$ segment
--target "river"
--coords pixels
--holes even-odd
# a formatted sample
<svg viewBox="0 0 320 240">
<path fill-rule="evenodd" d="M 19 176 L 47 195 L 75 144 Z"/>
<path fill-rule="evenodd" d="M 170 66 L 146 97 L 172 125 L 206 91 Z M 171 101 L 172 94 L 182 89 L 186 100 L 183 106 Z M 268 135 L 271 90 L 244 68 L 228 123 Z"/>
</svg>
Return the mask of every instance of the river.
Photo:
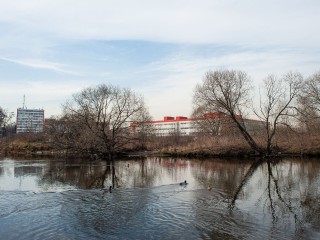
<svg viewBox="0 0 320 240">
<path fill-rule="evenodd" d="M 221 159 L 191 160 L 153 157 L 140 160 L 123 160 L 112 163 L 102 162 L 92 162 L 81 160 L 38 160 L 0 159 L 0 239 L 180 239 L 320 239 L 320 159 L 285 159 L 275 162 L 256 163 L 251 160 Z M 186 180 L 188 184 L 179 184 Z M 110 194 L 109 186 L 113 187 Z"/>
</svg>

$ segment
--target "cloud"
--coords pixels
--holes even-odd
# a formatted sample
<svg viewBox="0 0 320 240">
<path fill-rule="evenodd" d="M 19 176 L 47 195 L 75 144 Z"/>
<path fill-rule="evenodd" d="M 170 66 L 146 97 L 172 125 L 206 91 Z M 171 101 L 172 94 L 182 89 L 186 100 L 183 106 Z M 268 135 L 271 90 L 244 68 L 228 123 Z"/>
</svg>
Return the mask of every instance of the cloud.
<svg viewBox="0 0 320 240">
<path fill-rule="evenodd" d="M 207 57 L 203 57 L 186 54 L 178 54 L 179 57 L 174 58 L 170 57 L 149 64 L 143 67 L 144 71 L 140 73 L 144 75 L 155 75 L 155 72 L 161 73 L 166 72 L 165 77 L 154 78 L 150 81 L 136 86 L 136 89 L 144 95 L 147 102 L 150 107 L 150 112 L 156 119 L 160 119 L 165 115 L 181 115 L 190 116 L 192 108 L 192 103 L 193 91 L 196 84 L 201 82 L 205 73 L 210 70 L 215 70 L 223 68 L 234 69 L 247 72 L 252 81 L 256 91 L 252 94 L 256 94 L 258 88 L 262 82 L 268 75 L 273 74 L 280 76 L 289 71 L 299 71 L 306 77 L 315 72 L 314 64 L 309 63 L 320 63 L 320 53 L 316 54 L 308 52 L 295 51 L 291 49 L 268 49 L 257 51 L 252 50 L 239 51 L 239 49 L 232 51 L 228 53 L 218 54 L 211 54 Z"/>
<path fill-rule="evenodd" d="M 143 68 L 142 73 L 155 72 L 165 72 L 168 74 L 197 74 L 201 73 L 203 76 L 206 71 L 224 68 L 231 68 L 246 71 L 251 74 L 256 78 L 260 78 L 264 75 L 271 74 L 277 74 L 292 70 L 298 70 L 306 74 L 310 74 L 314 69 L 314 64 L 320 63 L 320 52 L 318 53 L 311 50 L 312 49 L 303 51 L 288 48 L 288 49 L 275 48 L 265 49 L 256 49 L 252 48 L 248 49 L 240 49 L 229 47 L 229 51 L 221 53 L 207 49 L 212 52 L 206 56 L 200 56 L 191 53 L 185 54 L 176 54 L 174 58 L 170 56 L 166 58 L 148 64 L 142 67 Z"/>
<path fill-rule="evenodd" d="M 45 69 L 61 73 L 69 74 L 74 75 L 79 75 L 75 72 L 70 70 L 68 70 L 66 66 L 62 64 L 56 62 L 52 62 L 40 59 L 13 59 L 4 57 L 0 57 L 0 60 L 9 62 L 25 66 L 33 68 Z"/>
<path fill-rule="evenodd" d="M 62 0 L 35 0 L 26 2 L 22 0 L 14 0 L 1 3 L 0 16 L 0 22 L 10 23 L 14 26 L 45 34 L 52 37 L 75 39 L 90 39 L 119 40 L 123 39 L 186 43 L 224 43 L 243 44 L 247 43 L 254 44 L 300 44 L 305 45 L 318 43 L 320 39 L 319 30 L 312 27 L 316 22 L 320 22 L 320 16 L 317 11 L 320 6 L 320 2 L 316 0 L 308 0 L 302 1 L 296 0 L 278 1 L 274 0 L 260 1 L 245 0 L 241 1 L 229 0 L 230 1 L 210 0 L 195 1 L 187 0 L 164 0 L 160 1 L 140 0 L 121 0 L 117 1 L 109 0 L 70 0 L 66 3 Z"/>
<path fill-rule="evenodd" d="M 2 86 L 0 96 L 1 104 L 16 107 L 21 105 L 22 97 L 26 93 L 28 101 L 35 100 L 29 106 L 38 107 L 37 102 L 44 102 L 45 109 L 53 109 L 52 114 L 58 112 L 57 107 L 75 92 L 87 86 L 108 81 L 126 87 L 132 87 L 145 96 L 151 112 L 156 118 L 165 115 L 189 115 L 191 111 L 192 91 L 196 83 L 200 82 L 206 71 L 223 67 L 247 71 L 257 84 L 268 74 L 282 74 L 289 70 L 297 70 L 307 75 L 313 72 L 319 65 L 320 54 L 318 50 L 320 41 L 320 32 L 315 24 L 320 22 L 320 1 L 316 0 L 263 0 L 259 1 L 249 0 L 238 1 L 234 0 L 164 0 L 158 1 L 140 0 L 11 0 L 1 2 L 0 15 L 0 56 L 0 60 L 43 71 L 28 71 L 20 72 L 13 66 L 5 70 L 0 79 Z M 143 44 L 154 42 L 147 48 L 139 48 L 139 44 Z M 7 83 L 7 78 L 24 83 L 21 85 L 13 82 Z M 121 40 L 122 44 L 107 44 L 113 40 Z M 112 51 L 105 50 L 109 47 L 114 47 Z M 26 81 L 31 79 L 40 81 Z M 170 46 L 164 47 L 165 43 Z"/>
<path fill-rule="evenodd" d="M 26 106 L 29 108 L 36 108 L 34 109 L 43 108 L 45 111 L 45 117 L 48 117 L 52 115 L 57 115 L 61 113 L 61 105 L 71 98 L 73 94 L 80 91 L 88 85 L 88 81 L 63 81 L 59 80 L 57 81 L 26 81 L 22 83 L 12 82 L 5 82 L 1 83 L 0 95 L 1 97 L 1 107 L 14 111 L 23 105 L 23 96 L 26 95 Z"/>
</svg>

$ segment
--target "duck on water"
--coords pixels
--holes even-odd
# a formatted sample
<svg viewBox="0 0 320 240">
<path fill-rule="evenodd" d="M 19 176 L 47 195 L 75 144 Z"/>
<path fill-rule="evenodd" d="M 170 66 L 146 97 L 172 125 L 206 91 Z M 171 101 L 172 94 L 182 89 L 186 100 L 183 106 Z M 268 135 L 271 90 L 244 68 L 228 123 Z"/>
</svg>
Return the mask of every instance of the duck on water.
<svg viewBox="0 0 320 240">
<path fill-rule="evenodd" d="M 182 185 L 187 185 L 188 184 L 186 180 L 183 182 L 179 183 L 179 185 L 184 186 Z"/>
</svg>

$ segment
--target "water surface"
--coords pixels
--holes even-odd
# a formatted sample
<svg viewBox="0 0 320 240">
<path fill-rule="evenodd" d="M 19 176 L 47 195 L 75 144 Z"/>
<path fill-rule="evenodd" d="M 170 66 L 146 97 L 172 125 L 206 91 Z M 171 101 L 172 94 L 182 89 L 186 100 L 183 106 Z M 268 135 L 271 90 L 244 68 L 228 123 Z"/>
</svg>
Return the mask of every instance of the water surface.
<svg viewBox="0 0 320 240">
<path fill-rule="evenodd" d="M 45 160 L 22 160 L 6 159 L 0 160 L 0 239 L 320 239 L 320 220 L 318 214 L 320 207 L 320 160 L 287 159 L 276 163 L 257 164 L 251 161 L 237 160 L 190 160 L 163 158 L 149 158 L 144 160 L 124 160 L 113 163 L 81 161 Z M 188 185 L 179 185 L 186 179 Z M 112 194 L 108 190 L 109 186 L 113 186 Z"/>
</svg>

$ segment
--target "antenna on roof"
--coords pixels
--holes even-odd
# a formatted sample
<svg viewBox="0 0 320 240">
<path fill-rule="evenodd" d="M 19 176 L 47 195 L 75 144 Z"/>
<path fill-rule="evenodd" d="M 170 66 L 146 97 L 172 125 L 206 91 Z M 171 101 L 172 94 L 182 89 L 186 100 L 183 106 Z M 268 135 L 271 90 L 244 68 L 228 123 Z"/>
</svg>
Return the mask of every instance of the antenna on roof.
<svg viewBox="0 0 320 240">
<path fill-rule="evenodd" d="M 25 109 L 25 94 L 23 97 L 23 109 Z"/>
</svg>

